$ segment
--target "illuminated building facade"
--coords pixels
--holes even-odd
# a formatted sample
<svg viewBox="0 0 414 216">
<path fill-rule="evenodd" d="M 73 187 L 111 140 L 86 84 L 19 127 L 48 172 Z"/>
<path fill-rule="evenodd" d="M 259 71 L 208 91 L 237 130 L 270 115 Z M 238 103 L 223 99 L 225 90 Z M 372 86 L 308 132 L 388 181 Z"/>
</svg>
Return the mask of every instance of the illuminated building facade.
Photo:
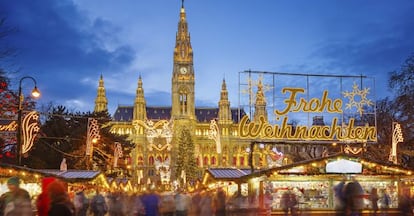
<svg viewBox="0 0 414 216">
<path fill-rule="evenodd" d="M 237 108 L 231 108 L 225 79 L 223 80 L 220 92 L 220 99 L 217 107 L 195 107 L 195 88 L 196 74 L 193 63 L 193 55 L 185 8 L 181 6 L 173 58 L 172 85 L 171 89 L 172 103 L 170 107 L 147 106 L 144 91 L 144 82 L 140 76 L 138 80 L 134 104 L 130 106 L 118 106 L 114 114 L 112 124 L 112 132 L 123 135 L 129 135 L 130 139 L 137 145 L 132 154 L 131 166 L 134 171 L 134 177 L 138 182 L 147 183 L 156 181 L 167 182 L 174 179 L 171 173 L 176 154 L 177 144 L 174 137 L 178 130 L 183 127 L 190 129 L 195 146 L 195 155 L 198 166 L 203 169 L 213 167 L 249 168 L 250 141 L 239 138 L 239 123 L 241 118 L 247 114 Z M 280 144 L 269 146 L 257 146 L 253 153 L 253 161 L 256 168 L 267 167 L 271 164 L 278 165 L 272 161 L 280 160 L 280 152 L 305 151 L 313 146 L 299 147 Z M 252 120 L 256 122 L 259 116 L 267 117 L 265 96 L 259 82 L 255 98 L 255 112 Z M 95 112 L 107 110 L 107 101 L 103 84 L 103 79 L 101 75 L 97 97 L 95 101 Z M 218 132 L 218 139 L 214 140 L 211 135 Z M 315 153 L 320 156 L 322 152 L 319 148 Z"/>
</svg>

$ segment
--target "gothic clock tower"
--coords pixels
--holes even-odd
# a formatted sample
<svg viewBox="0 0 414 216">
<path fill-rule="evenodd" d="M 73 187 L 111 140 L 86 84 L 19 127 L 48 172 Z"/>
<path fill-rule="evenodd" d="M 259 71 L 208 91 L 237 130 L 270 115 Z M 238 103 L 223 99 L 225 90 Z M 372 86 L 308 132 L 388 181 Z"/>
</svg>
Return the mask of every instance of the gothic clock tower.
<svg viewBox="0 0 414 216">
<path fill-rule="evenodd" d="M 176 34 L 176 42 L 174 52 L 174 58 L 172 80 L 172 112 L 171 114 L 172 118 L 177 120 L 182 119 L 195 120 L 195 93 L 194 89 L 195 81 L 195 77 L 193 65 L 193 51 L 191 45 L 190 39 L 190 35 L 188 31 L 188 25 L 186 19 L 186 15 L 185 10 L 183 4 L 180 11 L 180 19 L 178 25 L 178 30 Z"/>
</svg>

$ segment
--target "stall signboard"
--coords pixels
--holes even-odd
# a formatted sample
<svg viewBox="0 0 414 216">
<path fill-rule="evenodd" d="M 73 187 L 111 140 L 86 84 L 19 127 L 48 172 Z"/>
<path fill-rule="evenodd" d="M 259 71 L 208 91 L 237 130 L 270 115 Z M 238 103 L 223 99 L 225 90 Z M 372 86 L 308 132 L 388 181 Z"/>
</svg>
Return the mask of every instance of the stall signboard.
<svg viewBox="0 0 414 216">
<path fill-rule="evenodd" d="M 269 79 L 265 75 L 258 73 L 258 87 L 252 86 L 253 81 L 248 82 L 250 88 L 256 88 L 258 93 L 253 94 L 254 90 L 250 90 L 249 101 L 251 106 L 247 108 L 250 114 L 244 115 L 240 120 L 238 131 L 240 137 L 246 139 L 292 141 L 317 141 L 338 142 L 377 142 L 377 134 L 374 98 L 369 94 L 371 90 L 363 80 L 365 77 L 360 77 L 360 83 L 356 77 L 334 76 L 329 76 L 325 79 L 319 75 L 313 81 L 309 81 L 309 76 L 317 76 L 315 75 L 305 75 L 305 84 L 299 84 L 293 81 L 287 81 L 279 84 L 274 80 L 282 75 L 289 76 L 289 74 L 284 74 L 276 73 Z M 265 89 L 265 85 L 266 80 L 271 80 L 267 87 Z M 314 122 L 319 117 L 323 122 Z M 299 85 L 297 86 L 289 86 L 290 83 Z M 339 80 L 337 85 L 333 80 Z M 270 93 L 266 94 L 267 88 Z M 258 100 L 259 96 L 263 99 Z M 295 77 L 300 75 L 294 74 Z M 260 102 L 260 106 L 256 105 Z"/>
<path fill-rule="evenodd" d="M 5 132 L 16 131 L 17 129 L 17 122 L 15 121 L 10 121 L 12 122 L 8 122 L 5 124 L 0 124 L 0 132 Z"/>
<path fill-rule="evenodd" d="M 326 173 L 334 173 L 353 174 L 362 173 L 362 164 L 358 162 L 353 161 L 344 159 L 339 159 L 341 160 L 332 161 L 327 163 L 326 166 Z"/>
</svg>

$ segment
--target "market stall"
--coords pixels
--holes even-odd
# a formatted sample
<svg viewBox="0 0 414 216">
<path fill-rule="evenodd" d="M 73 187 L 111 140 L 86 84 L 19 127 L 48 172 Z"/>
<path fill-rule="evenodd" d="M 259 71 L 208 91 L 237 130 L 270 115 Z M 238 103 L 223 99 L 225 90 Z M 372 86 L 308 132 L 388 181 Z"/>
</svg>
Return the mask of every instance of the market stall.
<svg viewBox="0 0 414 216">
<path fill-rule="evenodd" d="M 214 190 L 218 188 L 224 189 L 227 195 L 230 196 L 234 195 L 236 192 L 240 191 L 244 196 L 248 196 L 248 187 L 246 179 L 241 180 L 241 177 L 245 176 L 251 173 L 250 169 L 223 168 L 208 168 L 204 174 L 202 184 L 210 190 Z"/>
<path fill-rule="evenodd" d="M 7 164 L 0 164 L 0 194 L 2 194 L 8 191 L 7 184 L 6 185 L 8 178 L 9 178 L 13 176 L 18 176 L 20 179 L 20 183 L 21 181 L 20 187 L 23 188 L 29 192 L 29 193 L 32 197 L 40 193 L 41 192 L 40 181 L 44 174 L 34 169 Z"/>
<path fill-rule="evenodd" d="M 54 177 L 63 181 L 67 183 L 69 187 L 69 190 L 76 190 L 81 187 L 92 190 L 96 188 L 103 189 L 108 189 L 109 185 L 104 175 L 100 171 L 82 170 L 64 170 L 38 169 L 34 169 L 7 164 L 0 164 L 0 194 L 8 191 L 6 183 L 8 178 L 15 176 L 19 177 L 21 181 L 21 187 L 27 190 L 32 197 L 37 196 L 41 191 L 41 179 L 44 177 Z"/>
<path fill-rule="evenodd" d="M 361 199 L 363 204 L 363 209 L 372 209 L 372 203 L 370 200 L 370 193 L 374 187 L 378 192 L 380 198 L 386 193 L 390 198 L 389 208 L 397 208 L 400 191 L 413 179 L 412 176 L 413 171 L 393 164 L 372 161 L 363 157 L 345 154 L 339 154 L 321 158 L 315 159 L 259 171 L 241 177 L 238 181 L 244 181 L 251 182 L 249 192 L 260 199 L 261 207 L 265 203 L 265 199 L 270 200 L 272 210 L 281 210 L 281 203 L 283 194 L 289 191 L 294 194 L 297 199 L 300 208 L 312 210 L 331 210 L 335 209 L 335 196 L 334 187 L 343 181 L 346 184 L 350 182 L 356 182 L 361 185 L 363 191 Z M 264 196 L 265 193 L 270 196 Z"/>
<path fill-rule="evenodd" d="M 293 193 L 297 199 L 299 208 L 311 211 L 318 211 L 322 214 L 328 212 L 332 212 L 335 208 L 335 196 L 334 187 L 344 180 L 345 185 L 350 182 L 358 182 L 361 186 L 363 191 L 361 199 L 363 204 L 364 209 L 370 211 L 372 205 L 369 194 L 374 187 L 377 191 L 380 198 L 386 193 L 390 198 L 389 209 L 397 209 L 398 203 L 399 196 L 404 188 L 409 188 L 414 179 L 412 175 L 414 171 L 400 166 L 389 163 L 375 161 L 359 156 L 342 153 L 325 157 L 262 170 L 256 170 L 252 173 L 248 170 L 243 170 L 227 168 L 215 169 L 207 169 L 202 183 L 209 188 L 224 188 L 230 198 L 240 190 L 243 196 L 248 196 L 250 200 L 257 200 L 261 208 L 269 207 L 274 212 L 281 212 L 281 201 L 283 194 L 289 191 Z M 379 206 L 381 209 L 381 202 Z"/>
</svg>

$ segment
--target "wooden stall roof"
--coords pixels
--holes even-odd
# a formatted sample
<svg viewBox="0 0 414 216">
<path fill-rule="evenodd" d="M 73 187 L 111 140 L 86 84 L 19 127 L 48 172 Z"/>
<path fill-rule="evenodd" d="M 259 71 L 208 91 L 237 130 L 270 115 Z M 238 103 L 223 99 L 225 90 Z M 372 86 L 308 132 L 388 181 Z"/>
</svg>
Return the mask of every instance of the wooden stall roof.
<svg viewBox="0 0 414 216">
<path fill-rule="evenodd" d="M 237 182 L 244 176 L 251 174 L 251 170 L 249 169 L 226 168 L 225 168 L 210 168 L 206 170 L 204 174 L 202 184 L 206 185 L 209 182 L 222 181 L 233 182 Z"/>
<path fill-rule="evenodd" d="M 84 170 L 71 170 L 63 171 L 55 169 L 36 169 L 8 164 L 0 163 L 0 168 L 5 169 L 11 169 L 16 171 L 29 173 L 34 174 L 36 174 L 40 176 L 49 176 L 58 178 L 70 183 L 79 182 L 83 182 L 92 181 L 99 177 L 99 176 L 103 176 L 100 171 Z"/>
<path fill-rule="evenodd" d="M 237 179 L 243 176 L 247 175 L 251 173 L 251 170 L 249 169 L 245 169 L 227 168 L 211 168 L 207 169 L 207 171 L 214 179 L 219 180 L 232 180 Z"/>
<path fill-rule="evenodd" d="M 64 171 L 52 169 L 41 169 L 40 172 L 48 175 L 52 175 L 70 182 L 89 181 L 93 180 L 98 177 L 101 173 L 100 171 L 86 170 L 70 170 Z"/>
</svg>

